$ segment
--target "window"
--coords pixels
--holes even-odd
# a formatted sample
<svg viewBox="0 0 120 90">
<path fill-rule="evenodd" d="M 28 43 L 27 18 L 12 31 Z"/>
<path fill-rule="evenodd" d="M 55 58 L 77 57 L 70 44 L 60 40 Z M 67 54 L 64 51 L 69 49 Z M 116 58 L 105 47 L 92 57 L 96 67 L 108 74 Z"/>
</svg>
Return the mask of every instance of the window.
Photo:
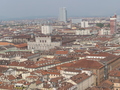
<svg viewBox="0 0 120 90">
<path fill-rule="evenodd" d="M 118 82 L 117 84 L 116 82 L 116 86 L 119 86 Z"/>
</svg>

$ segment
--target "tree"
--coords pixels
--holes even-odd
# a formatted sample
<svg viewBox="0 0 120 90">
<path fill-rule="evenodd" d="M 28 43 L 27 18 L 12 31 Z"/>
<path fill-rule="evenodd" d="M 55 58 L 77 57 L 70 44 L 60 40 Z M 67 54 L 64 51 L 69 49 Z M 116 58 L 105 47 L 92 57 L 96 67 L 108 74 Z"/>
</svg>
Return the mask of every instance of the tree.
<svg viewBox="0 0 120 90">
<path fill-rule="evenodd" d="M 95 25 L 101 28 L 105 25 L 102 23 L 98 23 Z"/>
<path fill-rule="evenodd" d="M 110 24 L 108 24 L 107 27 L 110 27 Z"/>
</svg>

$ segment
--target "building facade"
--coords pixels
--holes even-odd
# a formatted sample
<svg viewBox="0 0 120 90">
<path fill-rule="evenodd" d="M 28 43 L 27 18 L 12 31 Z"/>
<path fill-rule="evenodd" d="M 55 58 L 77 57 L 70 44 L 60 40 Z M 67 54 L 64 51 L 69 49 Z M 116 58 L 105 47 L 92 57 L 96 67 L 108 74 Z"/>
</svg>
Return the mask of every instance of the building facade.
<svg viewBox="0 0 120 90">
<path fill-rule="evenodd" d="M 89 29 L 85 29 L 87 30 L 76 30 L 76 35 L 91 35 L 91 33 Z"/>
<path fill-rule="evenodd" d="M 110 18 L 110 31 L 111 35 L 115 34 L 116 32 L 116 23 L 117 25 L 116 20 L 117 16 L 115 14 L 114 16 Z"/>
<path fill-rule="evenodd" d="M 51 34 L 53 30 L 52 26 L 45 25 L 41 27 L 41 30 L 42 34 Z"/>
<path fill-rule="evenodd" d="M 30 50 L 34 49 L 35 50 L 48 50 L 55 47 L 56 46 L 60 46 L 61 44 L 61 42 L 60 41 L 56 42 L 58 41 L 55 42 L 51 40 L 51 36 L 43 36 L 39 37 L 36 37 L 34 42 L 30 42 L 26 43 L 28 44 L 28 49 Z"/>
<path fill-rule="evenodd" d="M 65 7 L 63 7 L 59 9 L 59 21 L 62 21 L 66 23 L 67 21 L 67 11 Z"/>
<path fill-rule="evenodd" d="M 82 20 L 81 25 L 82 28 L 89 27 L 88 21 L 83 21 Z"/>
<path fill-rule="evenodd" d="M 99 30 L 99 35 L 110 35 L 110 30 L 108 29 L 103 29 Z"/>
</svg>

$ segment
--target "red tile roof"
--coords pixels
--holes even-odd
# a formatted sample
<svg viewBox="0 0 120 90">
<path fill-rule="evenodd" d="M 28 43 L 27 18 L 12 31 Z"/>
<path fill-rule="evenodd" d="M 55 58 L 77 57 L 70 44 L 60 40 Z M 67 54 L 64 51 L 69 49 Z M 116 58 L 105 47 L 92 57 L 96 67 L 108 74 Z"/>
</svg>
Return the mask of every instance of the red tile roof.
<svg viewBox="0 0 120 90">
<path fill-rule="evenodd" d="M 114 70 L 113 70 L 109 72 L 109 76 L 114 77 L 120 77 L 120 71 Z"/>
<path fill-rule="evenodd" d="M 37 80 L 36 83 L 36 85 L 43 83 L 39 80 Z"/>
<path fill-rule="evenodd" d="M 68 51 L 64 51 L 60 50 L 62 51 L 56 51 L 56 54 L 68 54 Z"/>
<path fill-rule="evenodd" d="M 78 84 L 82 82 L 88 78 L 91 77 L 84 73 L 81 74 L 78 74 L 70 78 L 71 80 Z"/>
<path fill-rule="evenodd" d="M 37 76 L 28 76 L 25 78 L 37 79 L 39 77 Z"/>
<path fill-rule="evenodd" d="M 113 82 L 110 81 L 110 80 L 106 80 L 103 82 L 98 86 L 106 88 L 104 87 L 109 88 L 113 87 Z"/>
<path fill-rule="evenodd" d="M 25 80 L 22 80 L 15 82 L 18 83 L 25 85 L 30 85 L 30 83 Z"/>
<path fill-rule="evenodd" d="M 10 90 L 14 90 L 13 87 L 14 89 L 14 85 L 8 84 L 2 84 L 1 86 L 0 84 L 0 89 Z"/>
<path fill-rule="evenodd" d="M 102 68 L 104 65 L 103 66 L 100 62 L 91 60 L 82 59 L 82 60 L 77 61 L 73 63 L 68 63 L 61 65 L 58 66 L 61 67 L 68 67 L 79 68 L 83 68 L 96 69 Z"/>
<path fill-rule="evenodd" d="M 15 80 L 16 78 L 12 75 L 8 75 L 7 78 L 9 80 Z"/>
<path fill-rule="evenodd" d="M 12 43 L 4 42 L 0 42 L 0 45 L 15 45 Z"/>
</svg>

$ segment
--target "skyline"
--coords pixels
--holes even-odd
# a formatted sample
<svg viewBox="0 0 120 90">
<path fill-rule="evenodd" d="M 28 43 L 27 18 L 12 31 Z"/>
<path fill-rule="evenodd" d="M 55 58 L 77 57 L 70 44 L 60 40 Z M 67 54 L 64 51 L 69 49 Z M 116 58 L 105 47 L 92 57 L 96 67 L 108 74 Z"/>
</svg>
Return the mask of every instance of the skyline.
<svg viewBox="0 0 120 90">
<path fill-rule="evenodd" d="M 68 13 L 68 17 L 75 17 L 92 16 L 110 16 L 114 14 L 115 13 L 120 14 L 120 9 L 119 5 L 120 1 L 118 0 L 111 1 L 109 0 L 103 1 L 105 0 L 89 0 L 91 1 L 86 0 L 82 1 L 84 0 L 49 0 L 51 1 L 45 0 L 10 0 L 12 1 L 5 0 L 1 0 L 0 3 L 0 19 L 3 18 L 17 18 L 34 17 L 58 17 L 59 13 L 59 8 L 62 7 L 66 7 L 66 9 Z"/>
</svg>

